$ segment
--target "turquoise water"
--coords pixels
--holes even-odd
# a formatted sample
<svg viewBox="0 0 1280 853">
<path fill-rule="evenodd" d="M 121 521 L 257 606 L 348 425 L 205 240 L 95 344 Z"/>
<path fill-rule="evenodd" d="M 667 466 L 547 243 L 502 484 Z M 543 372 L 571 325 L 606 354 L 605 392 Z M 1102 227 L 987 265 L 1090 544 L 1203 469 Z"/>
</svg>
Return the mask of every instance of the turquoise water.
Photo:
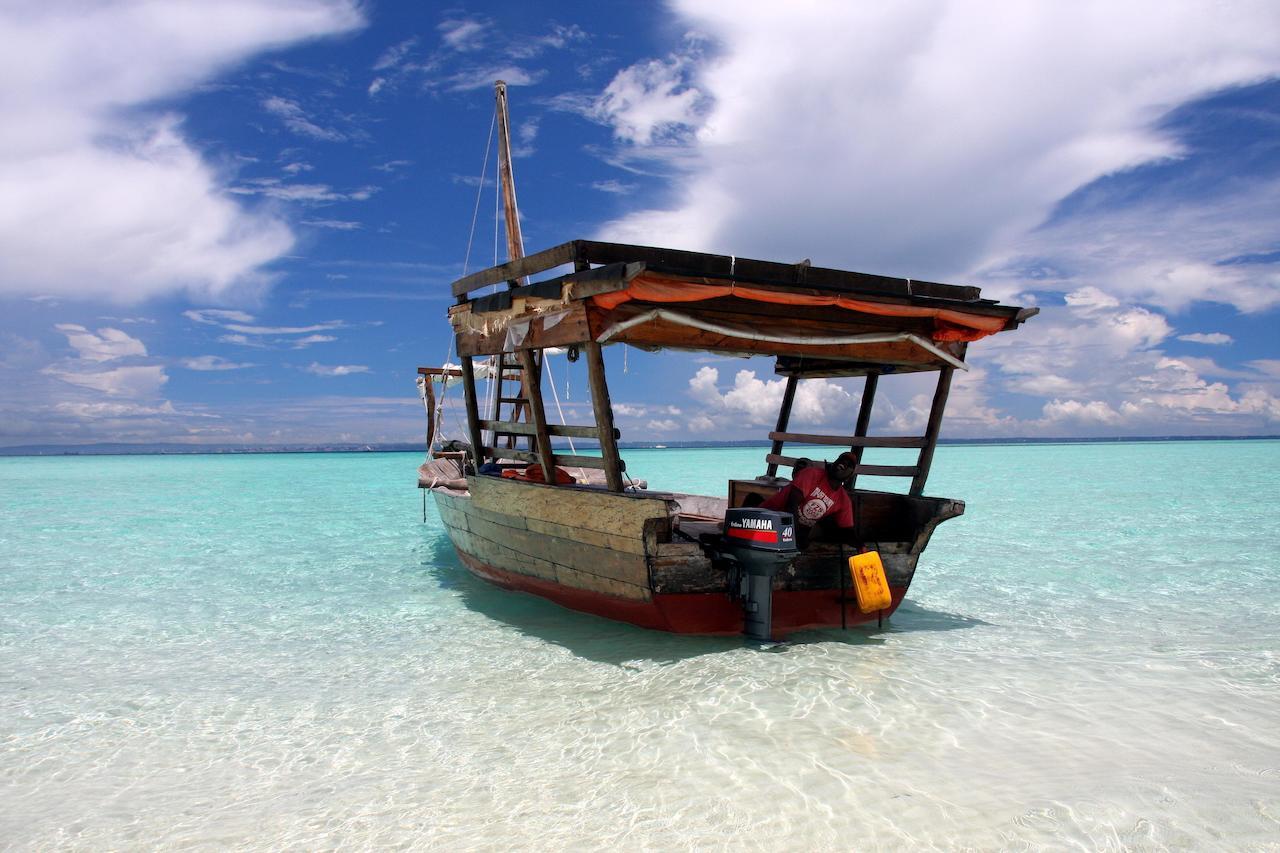
<svg viewBox="0 0 1280 853">
<path fill-rule="evenodd" d="M 940 447 L 928 492 L 967 500 L 967 514 L 938 528 L 905 606 L 884 629 L 812 632 L 769 652 L 733 640 L 668 636 L 600 620 L 476 582 L 459 567 L 430 505 L 424 525 L 413 454 L 0 458 L 0 845 L 16 849 L 182 847 L 562 849 L 1171 848 L 1280 848 L 1280 445 L 1275 441 Z M 723 493 L 726 477 L 758 474 L 764 448 L 628 451 L 629 470 L 655 487 Z"/>
</svg>

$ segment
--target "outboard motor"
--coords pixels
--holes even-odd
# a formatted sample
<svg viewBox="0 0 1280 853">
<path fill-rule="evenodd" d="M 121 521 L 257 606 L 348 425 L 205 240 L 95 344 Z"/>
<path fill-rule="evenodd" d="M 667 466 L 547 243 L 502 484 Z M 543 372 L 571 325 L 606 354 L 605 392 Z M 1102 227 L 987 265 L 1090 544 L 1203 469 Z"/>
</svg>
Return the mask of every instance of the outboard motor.
<svg viewBox="0 0 1280 853">
<path fill-rule="evenodd" d="M 791 513 L 757 508 L 737 508 L 727 510 L 717 556 L 730 565 L 730 592 L 744 601 L 744 635 L 766 642 L 772 639 L 772 582 L 775 574 L 789 566 L 799 553 L 796 545 L 794 520 Z"/>
</svg>

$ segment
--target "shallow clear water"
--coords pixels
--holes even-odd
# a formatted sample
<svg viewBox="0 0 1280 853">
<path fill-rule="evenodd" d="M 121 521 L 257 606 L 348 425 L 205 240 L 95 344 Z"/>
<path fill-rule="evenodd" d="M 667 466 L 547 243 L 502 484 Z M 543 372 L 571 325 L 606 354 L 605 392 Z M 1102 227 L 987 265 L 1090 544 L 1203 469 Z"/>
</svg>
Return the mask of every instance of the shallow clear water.
<svg viewBox="0 0 1280 853">
<path fill-rule="evenodd" d="M 0 459 L 0 845 L 17 848 L 409 846 L 455 849 L 816 849 L 1004 847 L 1271 848 L 1280 846 L 1280 448 L 1275 441 L 940 447 L 928 492 L 967 500 L 967 514 L 938 528 L 906 603 L 885 629 L 811 632 L 768 652 L 731 640 L 671 636 L 604 621 L 475 581 L 459 566 L 429 502 L 424 525 L 412 454 Z M 722 494 L 726 477 L 759 474 L 764 448 L 628 451 L 629 469 L 655 486 Z"/>
</svg>

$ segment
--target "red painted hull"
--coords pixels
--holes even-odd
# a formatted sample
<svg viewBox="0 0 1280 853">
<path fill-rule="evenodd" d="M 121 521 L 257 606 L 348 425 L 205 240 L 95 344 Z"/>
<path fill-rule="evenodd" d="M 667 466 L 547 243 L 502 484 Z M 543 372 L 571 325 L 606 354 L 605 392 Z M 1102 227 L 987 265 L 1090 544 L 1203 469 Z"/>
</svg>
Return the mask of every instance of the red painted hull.
<svg viewBox="0 0 1280 853">
<path fill-rule="evenodd" d="M 497 568 L 459 550 L 459 557 L 474 575 L 504 588 L 532 593 L 571 609 L 647 628 L 678 633 L 710 635 L 737 635 L 743 632 L 743 613 L 741 604 L 723 593 L 659 594 L 646 601 L 632 600 L 564 586 L 554 582 Z M 798 591 L 778 590 L 773 595 L 773 622 L 775 639 L 801 629 L 841 627 L 842 622 L 840 594 L 838 590 L 812 590 Z M 873 622 L 892 614 L 900 604 L 907 589 L 900 587 L 891 587 L 892 601 L 890 607 L 880 613 L 863 614 L 858 609 L 851 590 L 843 606 L 845 625 Z"/>
</svg>

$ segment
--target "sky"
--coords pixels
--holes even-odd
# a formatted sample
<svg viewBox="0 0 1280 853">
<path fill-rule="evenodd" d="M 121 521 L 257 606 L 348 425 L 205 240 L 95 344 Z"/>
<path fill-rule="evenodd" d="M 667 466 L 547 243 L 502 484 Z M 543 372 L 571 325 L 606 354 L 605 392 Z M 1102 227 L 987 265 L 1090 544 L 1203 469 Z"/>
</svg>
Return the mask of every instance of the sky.
<svg viewBox="0 0 1280 853">
<path fill-rule="evenodd" d="M 509 83 L 517 191 L 528 252 L 580 238 L 658 245 L 979 286 L 985 296 L 1042 310 L 1020 330 L 973 343 L 944 420 L 943 438 L 1280 434 L 1280 8 L 1275 2 L 810 2 L 424 3 L 335 0 L 17 2 L 0 5 L 0 446 L 103 443 L 292 444 L 416 442 L 426 432 L 415 369 L 451 359 L 449 282 L 505 258 L 495 209 L 492 81 Z M 762 438 L 772 426 L 783 387 L 769 360 L 641 351 L 607 347 L 611 392 L 624 442 Z M 807 380 L 799 390 L 792 428 L 847 434 L 862 380 Z M 931 394 L 928 376 L 893 376 L 884 379 L 871 433 L 920 434 Z M 590 423 L 584 362 L 548 361 L 551 419 Z M 459 433 L 460 392 L 451 388 L 449 430 Z"/>
</svg>

